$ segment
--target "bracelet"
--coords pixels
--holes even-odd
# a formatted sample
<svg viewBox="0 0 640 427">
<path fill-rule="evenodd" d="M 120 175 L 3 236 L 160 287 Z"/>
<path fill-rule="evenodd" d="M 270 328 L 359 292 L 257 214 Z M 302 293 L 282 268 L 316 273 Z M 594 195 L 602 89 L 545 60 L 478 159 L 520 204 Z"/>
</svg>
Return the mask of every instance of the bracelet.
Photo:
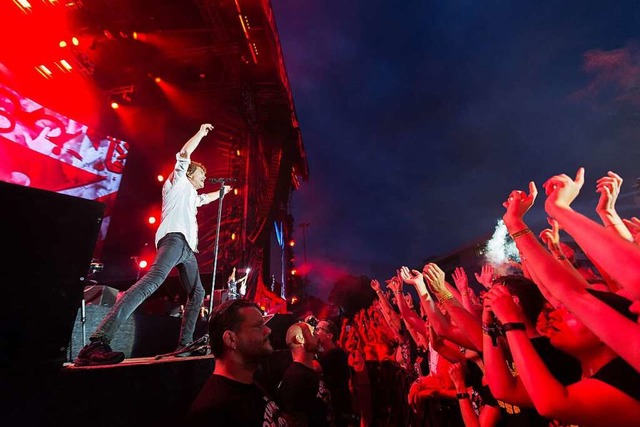
<svg viewBox="0 0 640 427">
<path fill-rule="evenodd" d="M 526 329 L 526 325 L 522 322 L 510 322 L 502 325 L 502 331 L 505 333 L 509 331 L 516 330 L 520 330 L 525 331 Z"/>
<path fill-rule="evenodd" d="M 443 303 L 453 298 L 453 294 L 451 293 L 446 293 L 448 294 L 444 294 L 441 298 L 440 295 L 438 298 L 441 303 Z"/>
<path fill-rule="evenodd" d="M 465 393 L 456 393 L 456 398 L 459 399 L 466 399 L 470 398 L 470 396 L 468 392 L 463 392 Z"/>
<path fill-rule="evenodd" d="M 514 233 L 511 236 L 513 240 L 525 235 L 528 234 L 532 233 L 531 229 L 527 227 L 527 228 L 524 229 Z"/>
</svg>

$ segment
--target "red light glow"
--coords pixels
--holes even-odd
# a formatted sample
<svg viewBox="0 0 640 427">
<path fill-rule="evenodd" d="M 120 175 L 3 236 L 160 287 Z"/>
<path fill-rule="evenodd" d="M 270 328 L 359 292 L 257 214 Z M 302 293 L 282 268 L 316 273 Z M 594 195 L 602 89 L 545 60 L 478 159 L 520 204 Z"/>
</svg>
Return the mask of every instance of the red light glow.
<svg viewBox="0 0 640 427">
<path fill-rule="evenodd" d="M 143 269 L 147 267 L 148 266 L 148 262 L 145 260 L 141 260 L 138 265 L 139 267 L 139 268 Z"/>
<path fill-rule="evenodd" d="M 158 182 L 163 182 L 164 180 L 164 176 L 162 175 L 158 175 L 157 178 Z"/>
<path fill-rule="evenodd" d="M 113 108 L 114 110 L 119 108 L 119 104 L 116 102 L 111 102 L 110 107 L 111 105 L 112 110 Z"/>
<path fill-rule="evenodd" d="M 155 224 L 157 220 L 156 217 L 152 216 L 151 215 L 148 219 L 148 223 L 151 224 Z"/>
</svg>

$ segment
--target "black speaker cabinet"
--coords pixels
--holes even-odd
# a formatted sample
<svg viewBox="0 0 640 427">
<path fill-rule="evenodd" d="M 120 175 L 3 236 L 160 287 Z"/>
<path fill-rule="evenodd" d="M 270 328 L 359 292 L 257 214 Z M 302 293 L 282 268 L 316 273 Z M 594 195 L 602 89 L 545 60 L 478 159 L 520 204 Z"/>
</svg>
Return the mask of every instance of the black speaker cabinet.
<svg viewBox="0 0 640 427">
<path fill-rule="evenodd" d="M 0 369 L 14 371 L 23 368 L 30 370 L 57 370 L 63 365 L 77 311 L 80 306 L 88 272 L 104 213 L 104 205 L 98 202 L 22 186 L 0 182 L 0 234 L 3 238 L 2 265 L 0 269 L 0 290 L 3 295 L 3 306 L 0 312 Z"/>
</svg>

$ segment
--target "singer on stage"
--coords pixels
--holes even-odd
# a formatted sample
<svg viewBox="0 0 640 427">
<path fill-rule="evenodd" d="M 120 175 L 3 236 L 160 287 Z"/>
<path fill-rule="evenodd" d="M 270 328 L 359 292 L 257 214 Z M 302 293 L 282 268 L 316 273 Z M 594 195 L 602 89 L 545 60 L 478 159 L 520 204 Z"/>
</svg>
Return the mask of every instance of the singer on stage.
<svg viewBox="0 0 640 427">
<path fill-rule="evenodd" d="M 189 157 L 212 128 L 212 124 L 203 124 L 197 133 L 186 142 L 176 157 L 176 163 L 173 171 L 162 188 L 162 215 L 155 239 L 157 254 L 154 262 L 147 273 L 123 294 L 100 324 L 90 338 L 91 343 L 82 348 L 75 361 L 75 365 L 98 365 L 120 363 L 124 358 L 124 353 L 111 350 L 110 342 L 119 328 L 142 302 L 160 287 L 174 267 L 178 268 L 180 280 L 188 295 L 181 326 L 178 350 L 193 342 L 193 336 L 205 292 L 201 282 L 198 265 L 194 253 L 197 252 L 198 228 L 196 217 L 197 208 L 219 199 L 220 191 L 198 194 L 197 190 L 202 189 L 205 183 L 206 169 L 202 164 L 192 161 Z M 232 187 L 224 186 L 223 194 L 227 194 Z M 180 355 L 188 356 L 192 354 L 187 352 Z"/>
</svg>

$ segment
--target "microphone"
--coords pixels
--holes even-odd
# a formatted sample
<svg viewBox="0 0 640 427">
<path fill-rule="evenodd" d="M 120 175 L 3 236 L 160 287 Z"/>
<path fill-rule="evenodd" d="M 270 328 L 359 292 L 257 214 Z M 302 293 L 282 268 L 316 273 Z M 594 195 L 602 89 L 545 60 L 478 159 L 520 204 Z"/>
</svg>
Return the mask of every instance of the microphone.
<svg viewBox="0 0 640 427">
<path fill-rule="evenodd" d="M 218 183 L 231 182 L 235 182 L 238 180 L 234 178 L 210 178 L 206 181 L 213 184 Z"/>
</svg>

